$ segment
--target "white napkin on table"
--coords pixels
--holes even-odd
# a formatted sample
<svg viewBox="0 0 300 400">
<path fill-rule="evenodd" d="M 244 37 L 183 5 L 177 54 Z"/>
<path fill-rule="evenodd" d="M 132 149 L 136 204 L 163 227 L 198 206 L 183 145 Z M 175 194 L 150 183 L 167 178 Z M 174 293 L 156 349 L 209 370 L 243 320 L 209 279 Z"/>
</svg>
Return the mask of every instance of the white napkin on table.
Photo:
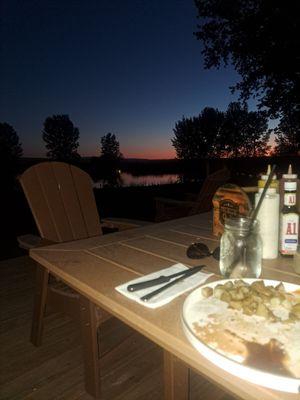
<svg viewBox="0 0 300 400">
<path fill-rule="evenodd" d="M 184 264 L 178 263 L 168 268 L 143 276 L 120 285 L 115 288 L 117 291 L 130 299 L 135 301 L 144 306 L 150 308 L 158 308 L 172 301 L 173 299 L 187 291 L 192 289 L 205 282 L 212 274 L 205 273 L 200 271 L 186 278 L 163 291 L 146 302 L 140 300 L 141 297 L 167 284 L 165 283 L 154 286 L 134 292 L 129 292 L 127 289 L 128 285 L 137 283 L 156 278 L 162 275 L 170 275 L 188 269 Z M 179 278 L 177 277 L 173 279 Z"/>
</svg>

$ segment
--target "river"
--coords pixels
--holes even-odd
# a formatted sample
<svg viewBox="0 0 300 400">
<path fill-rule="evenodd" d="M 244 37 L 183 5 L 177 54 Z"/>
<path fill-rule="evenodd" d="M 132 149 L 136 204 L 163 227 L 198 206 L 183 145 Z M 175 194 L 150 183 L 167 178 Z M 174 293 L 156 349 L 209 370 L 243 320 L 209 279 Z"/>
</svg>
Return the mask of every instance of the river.
<svg viewBox="0 0 300 400">
<path fill-rule="evenodd" d="M 146 186 L 157 185 L 177 183 L 180 179 L 180 175 L 176 174 L 149 175 L 141 175 L 137 176 L 129 173 L 122 172 L 120 175 L 120 180 L 119 185 L 124 187 L 133 186 Z M 103 180 L 99 180 L 93 184 L 95 188 L 102 188 L 105 182 Z"/>
</svg>

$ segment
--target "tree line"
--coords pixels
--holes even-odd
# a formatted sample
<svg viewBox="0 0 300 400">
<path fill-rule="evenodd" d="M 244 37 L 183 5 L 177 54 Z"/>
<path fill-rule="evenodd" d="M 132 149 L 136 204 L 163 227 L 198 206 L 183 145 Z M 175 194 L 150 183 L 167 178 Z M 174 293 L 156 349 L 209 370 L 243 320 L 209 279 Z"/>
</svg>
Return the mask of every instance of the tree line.
<svg viewBox="0 0 300 400">
<path fill-rule="evenodd" d="M 239 75 L 240 79 L 230 90 L 239 93 L 239 102 L 229 104 L 226 113 L 212 108 L 206 108 L 196 117 L 184 118 L 176 123 L 173 142 L 178 158 L 189 159 L 195 157 L 244 157 L 270 154 L 277 155 L 291 155 L 300 156 L 300 35 L 299 2 L 286 2 L 255 0 L 194 0 L 198 15 L 197 30 L 194 34 L 201 43 L 205 69 L 209 69 L 232 65 Z M 271 132 L 267 127 L 268 118 L 280 120 L 274 131 L 275 137 L 275 145 L 273 149 L 269 149 L 268 140 Z M 245 105 L 251 97 L 256 100 L 259 112 L 249 112 Z"/>
<path fill-rule="evenodd" d="M 278 126 L 274 131 L 276 138 L 276 145 L 272 150 L 269 143 L 271 131 L 268 127 L 268 114 L 266 110 L 249 111 L 247 105 L 237 102 L 231 102 L 225 112 L 212 107 L 206 107 L 196 116 L 182 119 L 176 122 L 173 131 L 174 135 L 171 142 L 174 147 L 178 159 L 185 160 L 219 158 L 259 157 L 267 155 L 298 155 L 300 143 L 299 134 L 294 136 L 294 130 L 290 128 L 294 123 L 293 119 L 282 118 Z M 47 152 L 47 157 L 51 160 L 70 162 L 77 162 L 81 159 L 78 152 L 80 132 L 78 128 L 74 126 L 68 115 L 61 114 L 47 117 L 43 124 L 42 136 Z M 17 133 L 13 127 L 4 121 L 0 126 L 0 162 L 2 171 L 6 171 L 7 176 L 15 175 L 16 161 L 23 155 L 22 147 Z M 96 168 L 102 168 L 104 176 L 108 176 L 115 173 L 123 156 L 120 150 L 120 145 L 115 134 L 107 133 L 100 138 L 98 162 L 93 162 Z"/>
<path fill-rule="evenodd" d="M 46 118 L 42 132 L 42 136 L 47 152 L 46 154 L 48 159 L 56 161 L 75 162 L 81 158 L 78 152 L 80 132 L 78 128 L 74 126 L 68 115 L 62 115 L 50 116 Z M 17 159 L 23 155 L 23 149 L 17 133 L 11 125 L 5 122 L 0 122 L 0 158 L 3 165 L 7 164 L 12 165 Z M 123 157 L 121 152 L 119 143 L 115 135 L 110 132 L 100 138 L 100 147 L 99 156 L 105 160 L 117 160 Z"/>
<path fill-rule="evenodd" d="M 80 156 L 78 152 L 80 132 L 78 128 L 74 126 L 68 115 L 54 115 L 45 119 L 44 128 L 42 132 L 42 136 L 47 152 L 47 157 L 52 160 L 71 162 L 75 162 L 79 160 Z M 108 133 L 100 138 L 100 157 L 107 162 L 114 160 L 119 160 L 122 156 L 119 143 L 115 135 L 111 133 Z"/>
<path fill-rule="evenodd" d="M 68 115 L 61 114 L 47 117 L 43 124 L 42 136 L 47 152 L 47 159 L 54 161 L 61 161 L 75 164 L 80 162 L 81 157 L 78 152 L 80 132 L 78 128 L 74 126 Z M 14 178 L 18 172 L 18 160 L 23 154 L 22 144 L 16 131 L 11 125 L 5 122 L 0 122 L 0 173 L 2 185 L 6 187 L 12 187 Z M 97 178 L 99 175 L 109 181 L 115 181 L 118 177 L 118 172 L 120 160 L 123 156 L 120 150 L 120 146 L 115 134 L 108 133 L 100 138 L 99 149 L 99 157 L 93 158 L 91 172 Z"/>
<path fill-rule="evenodd" d="M 181 119 L 176 122 L 173 130 L 174 136 L 171 140 L 178 159 L 193 159 L 219 157 L 253 157 L 271 154 L 278 155 L 300 155 L 300 26 L 298 2 L 277 2 L 258 0 L 194 0 L 198 15 L 199 22 L 195 36 L 201 42 L 205 68 L 217 68 L 231 64 L 239 74 L 240 80 L 230 90 L 239 93 L 239 101 L 228 104 L 227 111 L 220 111 L 216 108 L 206 107 L 196 116 Z M 73 161 L 78 160 L 79 132 L 67 115 L 53 115 L 44 121 L 43 137 L 47 150 L 47 157 L 54 160 Z M 6 123 L 0 123 L 0 160 L 2 166 L 13 165 L 13 161 L 22 155 L 22 149 L 18 136 L 13 127 Z M 115 135 L 108 133 L 101 138 L 100 158 L 109 163 L 122 157 L 118 140 Z M 279 123 L 273 131 L 275 135 L 275 146 L 271 150 L 269 143 L 271 130 L 267 127 L 269 118 L 278 119 Z M 246 103 L 252 97 L 256 98 L 258 105 L 258 111 L 249 111 Z"/>
<path fill-rule="evenodd" d="M 209 107 L 204 108 L 197 117 L 186 118 L 184 117 L 176 123 L 174 130 L 174 136 L 172 143 L 176 151 L 177 157 L 185 160 L 215 158 L 223 158 L 256 157 L 268 155 L 271 148 L 269 141 L 271 131 L 268 127 L 268 119 L 265 111 L 249 111 L 247 106 L 237 102 L 233 102 L 228 105 L 227 111 L 221 111 L 215 108 Z"/>
<path fill-rule="evenodd" d="M 275 130 L 275 153 L 281 155 L 300 155 L 300 41 L 300 29 L 299 6 L 298 2 L 288 1 L 239 0 L 233 1 L 223 0 L 194 0 L 197 11 L 198 24 L 195 36 L 201 42 L 205 68 L 209 69 L 223 66 L 232 65 L 241 78 L 230 90 L 239 93 L 239 100 L 245 103 L 252 97 L 256 99 L 259 109 L 265 111 L 268 117 L 279 119 L 279 123 Z"/>
</svg>

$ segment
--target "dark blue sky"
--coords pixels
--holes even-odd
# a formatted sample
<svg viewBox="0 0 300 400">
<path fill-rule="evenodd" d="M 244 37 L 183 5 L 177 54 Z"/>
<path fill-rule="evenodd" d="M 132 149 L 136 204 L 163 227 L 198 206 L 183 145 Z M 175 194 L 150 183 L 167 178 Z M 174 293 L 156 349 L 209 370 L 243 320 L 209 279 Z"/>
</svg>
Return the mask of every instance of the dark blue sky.
<svg viewBox="0 0 300 400">
<path fill-rule="evenodd" d="M 238 77 L 232 68 L 217 70 L 204 71 L 200 42 L 192 35 L 196 28 L 196 10 L 193 0 L 46 0 L 4 0 L 2 33 L 1 80 L 1 97 L 0 120 L 12 124 L 21 138 L 25 156 L 45 156 L 45 148 L 41 136 L 43 122 L 47 116 L 54 114 L 68 114 L 80 131 L 80 143 L 79 154 L 84 155 L 98 155 L 100 147 L 100 137 L 109 132 L 116 133 L 124 157 L 169 158 L 175 155 L 171 142 L 175 122 L 183 116 L 197 115 L 206 105 L 225 109 L 230 101 L 237 97 L 230 94 L 229 86 L 237 81 Z"/>
</svg>

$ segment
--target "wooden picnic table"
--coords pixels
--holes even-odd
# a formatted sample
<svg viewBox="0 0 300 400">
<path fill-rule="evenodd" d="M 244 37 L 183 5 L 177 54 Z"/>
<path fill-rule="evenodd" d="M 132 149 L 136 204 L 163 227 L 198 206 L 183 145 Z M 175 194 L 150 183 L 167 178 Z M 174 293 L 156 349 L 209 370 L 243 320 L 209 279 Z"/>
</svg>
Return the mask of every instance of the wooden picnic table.
<svg viewBox="0 0 300 400">
<path fill-rule="evenodd" d="M 212 235 L 212 214 L 206 213 L 162 223 L 97 237 L 37 248 L 30 251 L 30 256 L 46 269 L 77 291 L 89 301 L 104 309 L 156 343 L 164 349 L 164 377 L 165 399 L 172 400 L 188 399 L 188 369 L 191 368 L 239 399 L 252 400 L 260 399 L 269 400 L 299 400 L 299 395 L 271 390 L 245 381 L 214 365 L 196 351 L 186 338 L 182 328 L 181 317 L 182 305 L 189 292 L 178 297 L 170 303 L 160 308 L 150 309 L 142 306 L 126 298 L 116 291 L 115 287 L 135 278 L 170 266 L 176 263 L 181 262 L 189 266 L 198 265 L 204 261 L 187 259 L 186 249 L 193 242 L 200 241 L 206 243 L 212 251 L 219 243 L 218 239 Z M 293 271 L 291 259 L 279 257 L 275 260 L 267 260 L 263 262 L 262 278 L 280 280 L 300 284 L 300 276 Z M 207 265 L 207 270 L 215 274 L 214 279 L 217 279 L 219 271 L 217 261 L 210 257 L 203 262 Z"/>
</svg>

